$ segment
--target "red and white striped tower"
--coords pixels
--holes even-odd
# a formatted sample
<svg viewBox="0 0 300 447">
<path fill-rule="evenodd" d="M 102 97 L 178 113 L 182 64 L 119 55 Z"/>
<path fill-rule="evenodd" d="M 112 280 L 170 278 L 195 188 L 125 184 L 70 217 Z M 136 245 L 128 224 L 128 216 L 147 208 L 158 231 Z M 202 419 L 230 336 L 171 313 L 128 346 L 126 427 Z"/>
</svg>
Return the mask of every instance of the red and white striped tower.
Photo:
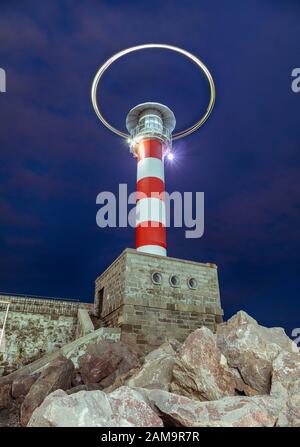
<svg viewBox="0 0 300 447">
<path fill-rule="evenodd" d="M 164 181 L 164 157 L 171 148 L 171 135 L 176 123 L 175 117 L 172 111 L 167 107 L 161 104 L 148 102 L 137 106 L 132 109 L 127 116 L 126 122 L 126 126 L 131 136 L 130 141 L 131 152 L 137 157 L 137 189 L 136 222 L 136 247 L 138 251 L 158 255 L 166 256 L 167 252 L 166 237 L 166 213 L 164 197 L 165 186 Z"/>
</svg>

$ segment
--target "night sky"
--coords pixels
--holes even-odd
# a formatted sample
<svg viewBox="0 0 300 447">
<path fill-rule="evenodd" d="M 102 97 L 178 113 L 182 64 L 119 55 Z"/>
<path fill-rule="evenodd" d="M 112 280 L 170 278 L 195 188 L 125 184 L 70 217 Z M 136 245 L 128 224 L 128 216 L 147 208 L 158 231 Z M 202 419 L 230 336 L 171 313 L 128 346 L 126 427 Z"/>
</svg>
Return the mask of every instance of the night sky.
<svg viewBox="0 0 300 447">
<path fill-rule="evenodd" d="M 184 229 L 168 229 L 168 255 L 203 262 L 212 262 L 218 265 L 222 303 L 226 317 L 243 308 L 264 325 L 285 327 L 288 333 L 300 325 L 299 276 L 300 180 L 300 95 L 291 91 L 291 71 L 300 65 L 300 3 L 296 0 L 257 0 L 113 1 L 1 1 L 0 5 L 0 65 L 7 73 L 7 92 L 0 95 L 0 288 L 3 292 L 26 293 L 93 301 L 94 279 L 127 247 L 134 247 L 134 229 L 99 229 L 96 224 L 96 195 L 103 190 L 117 193 L 119 183 L 127 183 L 130 191 L 135 189 L 136 165 L 124 141 L 104 128 L 95 115 L 90 102 L 90 86 L 98 67 L 114 53 L 129 46 L 153 42 L 177 45 L 199 56 L 208 66 L 216 82 L 217 100 L 211 117 L 199 131 L 187 138 L 174 143 L 176 163 L 166 165 L 166 187 L 168 191 L 205 191 L 205 233 L 201 239 L 184 239 Z M 112 123 L 125 131 L 125 117 L 130 108 L 143 101 L 163 102 L 175 112 L 179 129 L 192 124 L 205 109 L 209 96 L 206 80 L 193 64 L 177 55 L 159 50 L 147 50 L 118 62 L 104 77 L 102 91 L 99 95 L 105 114 Z"/>
</svg>

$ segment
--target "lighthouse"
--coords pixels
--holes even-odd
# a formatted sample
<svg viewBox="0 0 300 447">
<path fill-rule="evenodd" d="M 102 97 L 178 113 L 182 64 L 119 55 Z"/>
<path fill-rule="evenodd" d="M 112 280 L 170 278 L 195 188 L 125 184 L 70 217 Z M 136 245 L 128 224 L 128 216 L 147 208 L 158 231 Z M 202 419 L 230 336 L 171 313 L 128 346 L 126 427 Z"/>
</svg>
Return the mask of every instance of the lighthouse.
<svg viewBox="0 0 300 447">
<path fill-rule="evenodd" d="M 119 328 L 121 340 L 137 346 L 146 354 L 170 339 L 174 338 L 183 343 L 189 333 L 203 325 L 215 332 L 217 325 L 223 321 L 223 317 L 218 280 L 217 266 L 210 262 L 197 262 L 167 256 L 165 183 L 164 170 L 164 158 L 172 159 L 172 141 L 188 136 L 201 127 L 210 115 L 215 101 L 215 91 L 214 82 L 209 71 L 200 59 L 183 49 L 165 44 L 144 44 L 122 50 L 112 56 L 99 68 L 92 83 L 91 96 L 93 106 L 96 114 L 105 127 L 128 142 L 130 150 L 137 163 L 136 202 L 136 240 L 135 249 L 127 248 L 96 278 L 95 285 L 94 316 L 97 327 L 110 328 Z M 205 112 L 196 123 L 184 130 L 175 131 L 176 120 L 172 111 L 165 105 L 155 102 L 140 103 L 130 110 L 126 119 L 127 133 L 115 127 L 103 116 L 97 98 L 97 88 L 104 73 L 114 62 L 130 53 L 147 49 L 156 49 L 172 51 L 180 54 L 190 60 L 206 75 L 210 88 L 210 99 Z"/>
<path fill-rule="evenodd" d="M 165 44 L 143 44 L 122 50 L 109 58 L 98 70 L 93 81 L 91 91 L 91 100 L 96 114 L 104 126 L 117 135 L 127 140 L 131 151 L 137 159 L 136 218 L 136 252 L 158 256 L 167 256 L 166 228 L 166 216 L 164 174 L 164 159 L 166 155 L 172 160 L 171 145 L 172 141 L 188 136 L 200 128 L 208 118 L 213 108 L 215 101 L 215 87 L 213 79 L 208 69 L 200 59 L 191 53 L 181 48 Z M 176 124 L 175 116 L 167 106 L 156 102 L 150 102 L 139 104 L 129 111 L 126 121 L 127 133 L 115 127 L 106 119 L 101 111 L 97 98 L 97 89 L 102 77 L 109 67 L 119 59 L 131 53 L 147 49 L 162 49 L 178 53 L 194 63 L 206 77 L 210 88 L 210 99 L 205 112 L 193 125 L 183 130 L 178 131 L 172 134 Z"/>
<path fill-rule="evenodd" d="M 147 102 L 136 106 L 128 113 L 126 121 L 126 126 L 130 136 L 128 140 L 131 152 L 137 159 L 136 207 L 136 249 L 140 252 L 163 256 L 167 256 L 166 227 L 165 184 L 164 173 L 164 157 L 171 152 L 172 134 L 176 124 L 175 116 L 169 108 L 159 103 Z"/>
</svg>

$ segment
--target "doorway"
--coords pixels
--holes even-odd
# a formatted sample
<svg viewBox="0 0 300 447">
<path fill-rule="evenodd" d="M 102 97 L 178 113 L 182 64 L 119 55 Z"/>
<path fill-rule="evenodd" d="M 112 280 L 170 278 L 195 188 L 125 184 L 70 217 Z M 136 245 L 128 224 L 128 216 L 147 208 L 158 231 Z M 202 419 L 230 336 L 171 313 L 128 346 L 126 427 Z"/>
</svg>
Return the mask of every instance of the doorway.
<svg viewBox="0 0 300 447">
<path fill-rule="evenodd" d="M 104 295 L 104 287 L 102 287 L 98 292 L 97 296 L 96 307 L 96 316 L 97 318 L 101 318 L 102 316 L 103 303 Z"/>
</svg>

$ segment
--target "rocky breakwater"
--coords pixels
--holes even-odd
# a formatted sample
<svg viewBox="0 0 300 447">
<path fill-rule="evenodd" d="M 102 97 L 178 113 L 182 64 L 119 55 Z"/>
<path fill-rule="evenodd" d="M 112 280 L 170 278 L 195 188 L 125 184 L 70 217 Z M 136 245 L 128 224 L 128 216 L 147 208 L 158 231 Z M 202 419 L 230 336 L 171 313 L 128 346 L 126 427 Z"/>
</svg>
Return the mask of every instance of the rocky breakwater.
<svg viewBox="0 0 300 447">
<path fill-rule="evenodd" d="M 71 361 L 61 357 L 36 376 L 26 376 L 10 381 L 9 376 L 0 379 L 0 412 L 19 402 L 20 424 L 37 427 L 85 426 L 110 427 L 124 426 L 147 427 L 173 426 L 186 427 L 218 427 L 300 426 L 300 354 L 297 347 L 280 328 L 265 328 L 244 312 L 240 311 L 225 323 L 220 324 L 215 335 L 207 327 L 201 327 L 189 335 L 183 344 L 172 339 L 145 357 L 134 347 L 121 342 L 101 342 L 87 346 L 86 351 L 78 360 L 79 367 L 75 369 Z"/>
</svg>

